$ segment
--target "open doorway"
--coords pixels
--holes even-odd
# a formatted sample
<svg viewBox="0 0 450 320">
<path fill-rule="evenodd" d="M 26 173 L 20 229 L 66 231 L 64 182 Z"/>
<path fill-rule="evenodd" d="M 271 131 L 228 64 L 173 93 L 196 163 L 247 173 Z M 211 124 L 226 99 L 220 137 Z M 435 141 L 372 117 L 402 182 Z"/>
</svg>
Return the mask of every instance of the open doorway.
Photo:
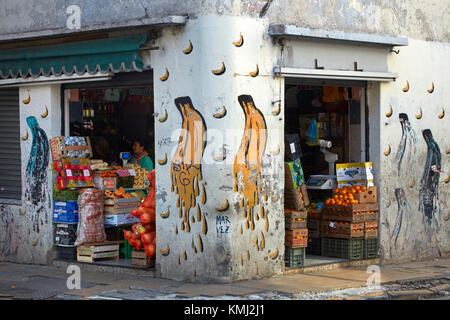
<svg viewBox="0 0 450 320">
<path fill-rule="evenodd" d="M 323 240 L 322 230 L 323 220 L 321 216 L 321 209 L 327 199 L 333 196 L 334 190 L 337 186 L 336 175 L 336 164 L 345 163 L 357 163 L 367 161 L 367 149 L 366 136 L 367 123 L 365 97 L 366 82 L 300 79 L 296 78 L 285 78 L 285 171 L 286 179 L 293 179 L 293 182 L 286 180 L 285 189 L 285 213 L 292 217 L 292 209 L 296 207 L 291 202 L 294 197 L 286 195 L 291 192 L 295 198 L 295 193 L 286 189 L 297 188 L 301 197 L 301 206 L 304 216 L 299 215 L 293 225 L 304 229 L 307 236 L 292 240 L 286 242 L 286 256 L 303 253 L 303 267 L 344 262 L 355 260 L 351 256 L 330 254 L 328 248 L 322 246 L 335 245 L 334 241 Z M 296 241 L 300 244 L 298 249 L 290 245 Z M 295 267 L 290 260 L 285 266 L 290 268 Z M 336 242 L 347 241 L 337 238 Z M 300 238 L 304 238 L 305 242 L 301 243 Z M 302 234 L 296 230 L 297 235 Z M 292 234 L 287 230 L 287 234 Z"/>
<path fill-rule="evenodd" d="M 154 128 L 154 97 L 152 72 L 144 72 L 139 74 L 133 73 L 119 76 L 109 81 L 79 83 L 68 85 L 62 88 L 64 94 L 63 131 L 64 138 L 76 140 L 77 137 L 88 137 L 91 149 L 89 162 L 93 178 L 93 186 L 104 193 L 103 217 L 106 242 L 83 246 L 87 253 L 81 257 L 80 248 L 74 246 L 75 236 L 68 237 L 70 233 L 77 229 L 74 224 L 67 226 L 61 223 L 56 223 L 57 251 L 63 250 L 72 252 L 71 258 L 78 261 L 100 265 L 153 269 L 156 262 L 146 258 L 143 242 L 140 244 L 141 250 L 135 250 L 125 236 L 126 232 L 137 234 L 136 223 L 142 223 L 143 229 L 137 233 L 156 232 L 155 220 L 149 226 L 131 213 L 143 205 L 149 194 L 156 187 L 150 184 L 148 175 L 155 167 Z M 99 252 L 96 257 L 94 250 Z M 71 190 L 77 193 L 77 188 Z M 89 252 L 89 245 L 93 250 Z M 60 193 L 56 192 L 54 197 Z M 68 187 L 65 191 L 70 191 Z"/>
</svg>

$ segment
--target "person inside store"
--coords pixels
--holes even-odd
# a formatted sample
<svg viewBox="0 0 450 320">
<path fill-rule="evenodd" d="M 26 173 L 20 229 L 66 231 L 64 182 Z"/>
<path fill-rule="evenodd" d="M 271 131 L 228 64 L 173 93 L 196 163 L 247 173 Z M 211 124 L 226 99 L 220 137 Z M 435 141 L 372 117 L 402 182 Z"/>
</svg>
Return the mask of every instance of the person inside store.
<svg viewBox="0 0 450 320">
<path fill-rule="evenodd" d="M 103 137 L 97 137 L 92 139 L 93 141 L 93 146 L 94 158 L 97 159 L 101 159 L 111 165 L 116 165 L 119 163 L 117 157 L 115 157 L 109 146 L 109 144 L 107 140 Z"/>
<path fill-rule="evenodd" d="M 137 163 L 143 168 L 147 169 L 150 171 L 154 170 L 153 169 L 153 162 L 150 157 L 147 151 L 147 149 L 145 143 L 143 139 L 135 139 L 133 143 L 133 153 Z"/>
</svg>

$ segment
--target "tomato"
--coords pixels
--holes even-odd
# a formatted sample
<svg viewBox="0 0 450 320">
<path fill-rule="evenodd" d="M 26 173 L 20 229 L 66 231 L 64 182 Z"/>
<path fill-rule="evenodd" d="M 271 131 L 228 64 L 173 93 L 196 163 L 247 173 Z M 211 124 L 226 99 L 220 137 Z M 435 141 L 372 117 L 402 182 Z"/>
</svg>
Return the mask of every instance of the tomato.
<svg viewBox="0 0 450 320">
<path fill-rule="evenodd" d="M 144 229 L 145 227 L 146 232 L 150 232 L 155 231 L 156 228 L 154 224 L 148 223 L 146 224 L 144 224 Z"/>
<path fill-rule="evenodd" d="M 139 218 L 138 209 L 131 211 L 131 215 L 135 216 L 135 217 Z"/>
<path fill-rule="evenodd" d="M 141 234 L 141 241 L 146 245 L 151 244 L 153 240 L 154 235 L 151 233 L 143 233 L 145 234 Z"/>
</svg>

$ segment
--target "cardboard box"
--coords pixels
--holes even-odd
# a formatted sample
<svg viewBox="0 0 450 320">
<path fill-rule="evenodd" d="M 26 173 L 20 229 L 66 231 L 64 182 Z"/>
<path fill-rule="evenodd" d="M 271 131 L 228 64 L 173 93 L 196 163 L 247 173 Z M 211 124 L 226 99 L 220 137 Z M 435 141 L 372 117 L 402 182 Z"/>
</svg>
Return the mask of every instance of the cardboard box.
<svg viewBox="0 0 450 320">
<path fill-rule="evenodd" d="M 372 162 L 363 162 L 359 163 L 348 163 L 336 164 L 336 175 L 338 187 L 356 185 L 365 186 L 369 187 L 374 185 L 373 180 L 374 180 Z"/>
<path fill-rule="evenodd" d="M 49 139 L 50 148 L 52 156 L 53 161 L 61 160 L 65 158 L 92 158 L 93 154 L 90 139 L 89 137 L 69 137 L 60 136 Z M 70 139 L 71 138 L 75 139 L 84 140 L 83 145 L 77 145 L 72 146 L 66 144 L 66 138 Z M 74 155 L 78 153 L 80 156 L 75 157 Z"/>
<path fill-rule="evenodd" d="M 53 182 L 56 189 L 61 190 L 69 188 L 79 188 L 94 187 L 92 171 L 90 168 L 90 164 L 89 159 L 60 159 L 52 163 Z"/>
<path fill-rule="evenodd" d="M 285 162 L 285 188 L 291 189 L 295 189 L 299 187 L 304 184 L 305 184 L 305 180 L 302 166 L 301 162 L 298 158 L 297 160 L 290 162 Z"/>
<path fill-rule="evenodd" d="M 66 223 L 78 223 L 78 202 L 76 201 L 54 201 L 53 204 L 53 222 Z"/>
<path fill-rule="evenodd" d="M 301 193 L 304 204 L 304 206 L 309 206 L 310 204 L 310 202 L 306 186 L 306 184 L 302 184 L 300 187 L 300 193 Z"/>
<path fill-rule="evenodd" d="M 300 189 L 285 189 L 284 194 L 284 208 L 286 209 L 299 210 L 299 211 L 305 208 L 304 201 L 303 201 L 301 196 Z"/>
<path fill-rule="evenodd" d="M 366 191 L 364 191 L 354 194 L 354 199 L 359 201 L 359 203 L 376 203 L 377 201 L 377 190 L 376 186 L 369 186 Z"/>
<path fill-rule="evenodd" d="M 132 224 L 140 222 L 140 220 L 129 213 L 122 213 L 118 214 L 104 214 L 104 225 L 107 226 L 117 226 L 121 225 Z"/>
</svg>

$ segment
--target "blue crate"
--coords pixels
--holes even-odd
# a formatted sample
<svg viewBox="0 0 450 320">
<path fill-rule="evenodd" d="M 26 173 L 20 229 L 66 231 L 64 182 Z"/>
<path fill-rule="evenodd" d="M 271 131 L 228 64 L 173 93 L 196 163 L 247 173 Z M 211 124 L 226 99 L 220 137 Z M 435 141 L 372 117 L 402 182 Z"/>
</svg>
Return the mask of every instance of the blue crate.
<svg viewBox="0 0 450 320">
<path fill-rule="evenodd" d="M 53 204 L 53 222 L 66 223 L 78 223 L 78 205 L 77 201 L 54 201 Z"/>
</svg>

